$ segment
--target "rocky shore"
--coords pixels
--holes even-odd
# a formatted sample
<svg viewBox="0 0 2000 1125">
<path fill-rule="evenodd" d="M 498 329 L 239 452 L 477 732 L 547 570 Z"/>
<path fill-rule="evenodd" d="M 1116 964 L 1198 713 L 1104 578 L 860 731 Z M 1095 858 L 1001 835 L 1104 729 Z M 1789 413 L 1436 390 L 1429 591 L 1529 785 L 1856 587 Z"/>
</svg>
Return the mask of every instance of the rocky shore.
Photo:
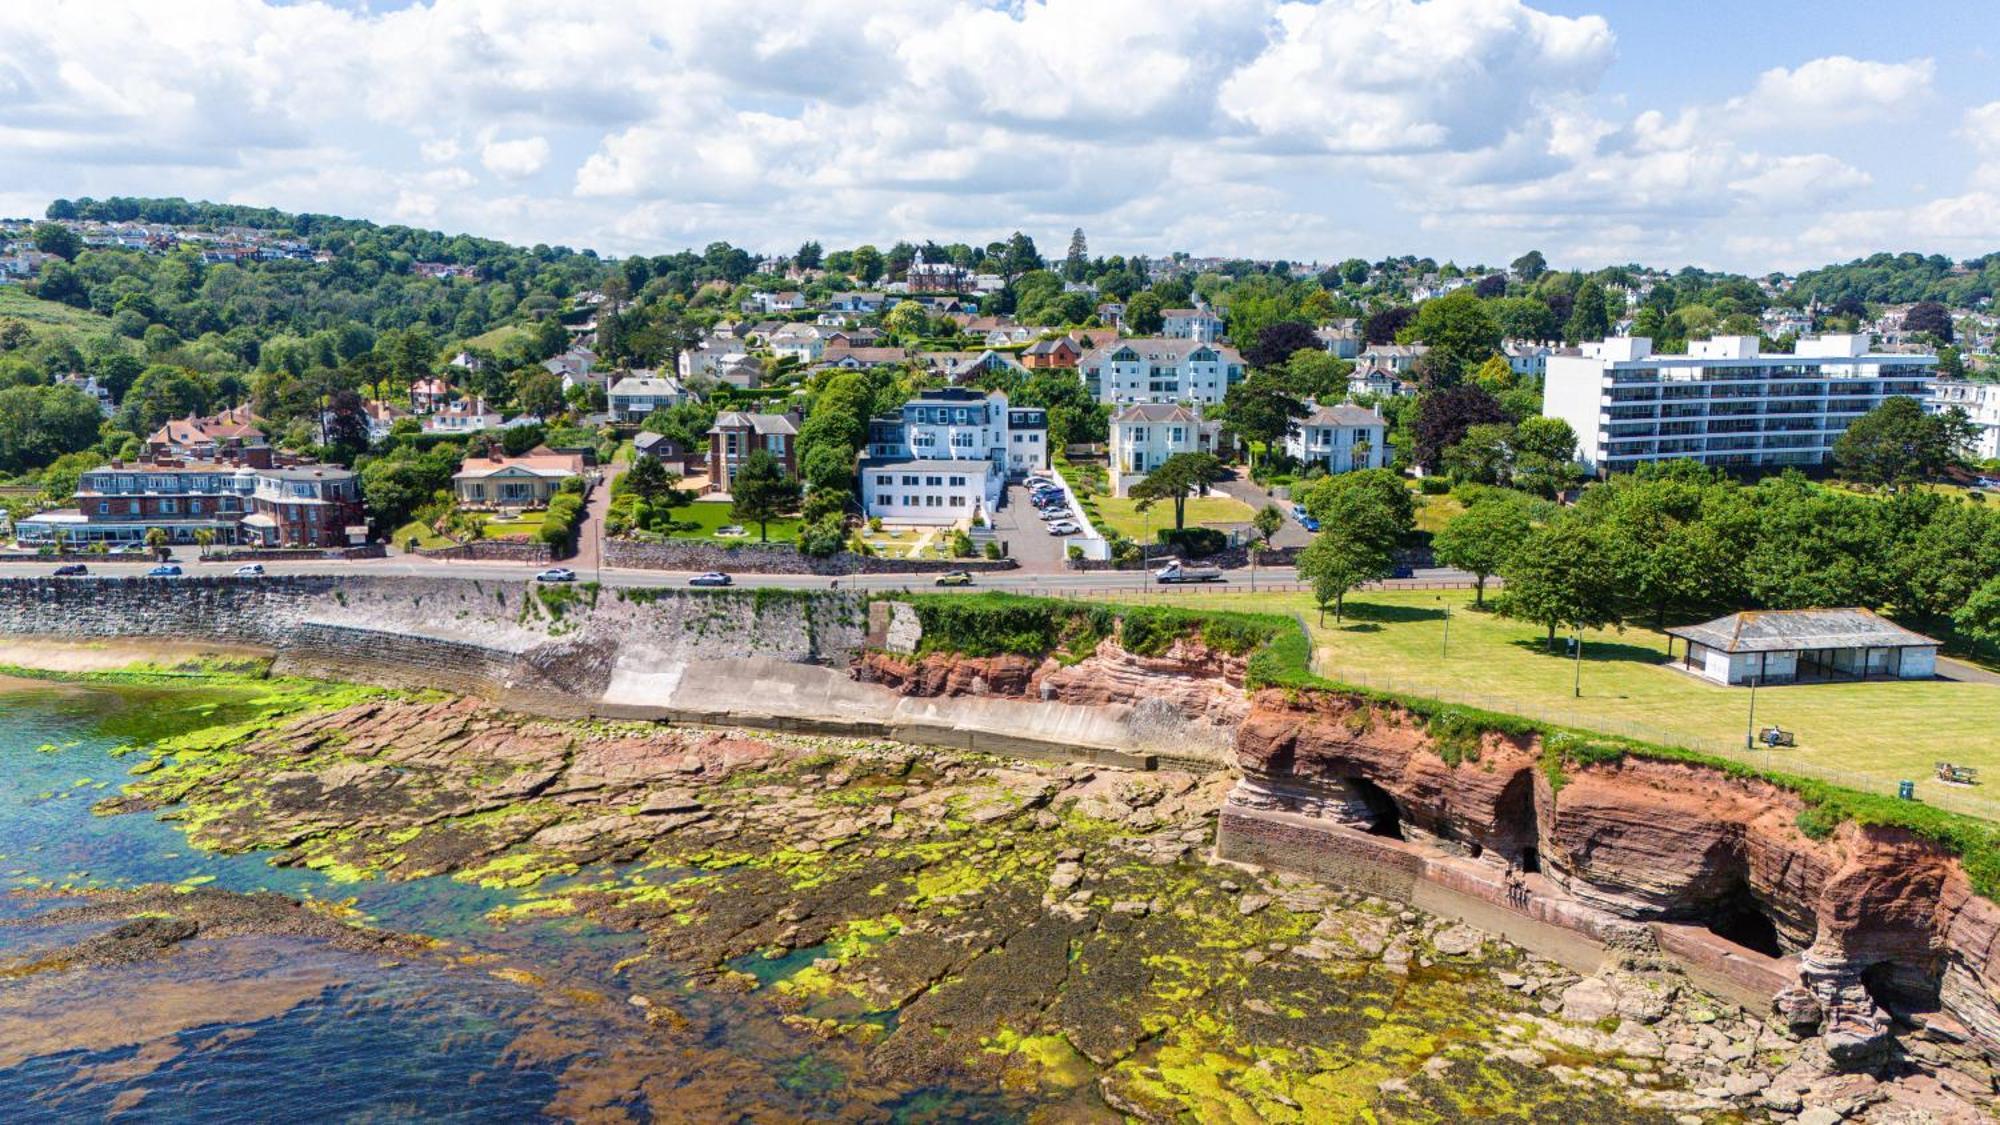
<svg viewBox="0 0 2000 1125">
<path fill-rule="evenodd" d="M 626 1001 L 663 1036 L 685 1035 L 692 995 L 733 996 L 758 1005 L 845 1074 L 857 1099 L 887 1099 L 930 1088 L 980 1092 L 1052 1118 L 1347 1120 L 1367 1112 L 1399 1120 L 1981 1120 L 1980 1092 L 1913 1067 L 1881 1079 L 1839 1073 L 1822 1048 L 1774 1016 L 1741 1010 L 1695 991 L 1663 961 L 1629 956 L 1586 978 L 1471 927 L 1306 879 L 1213 862 L 1216 816 L 1231 776 L 1023 764 L 892 744 L 673 729 L 653 725 L 528 721 L 471 700 L 380 698 L 249 728 L 198 732 L 153 747 L 126 793 L 101 804 L 102 813 L 158 811 L 207 849 L 263 850 L 348 880 L 445 877 L 513 892 L 492 917 L 508 925 L 569 916 L 645 936 Z"/>
</svg>

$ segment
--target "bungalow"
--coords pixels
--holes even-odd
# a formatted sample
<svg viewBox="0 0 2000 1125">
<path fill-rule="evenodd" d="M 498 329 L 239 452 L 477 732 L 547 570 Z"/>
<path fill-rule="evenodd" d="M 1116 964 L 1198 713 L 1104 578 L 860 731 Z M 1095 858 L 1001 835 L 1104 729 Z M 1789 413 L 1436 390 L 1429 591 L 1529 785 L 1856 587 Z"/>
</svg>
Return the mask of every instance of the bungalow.
<svg viewBox="0 0 2000 1125">
<path fill-rule="evenodd" d="M 484 507 L 538 507 L 547 505 L 564 480 L 583 475 L 584 467 L 581 455 L 555 453 L 542 446 L 524 456 L 506 457 L 493 450 L 482 456 L 468 457 L 453 478 L 454 491 L 460 504 Z"/>
<path fill-rule="evenodd" d="M 1935 675 L 1939 641 L 1903 628 L 1866 608 L 1744 611 L 1699 624 L 1667 629 L 1670 661 L 1673 638 L 1686 642 L 1679 664 L 1691 673 L 1724 685 L 1787 683 L 1817 680 L 1859 680 L 1869 678 L 1928 679 Z"/>
<path fill-rule="evenodd" d="M 831 346 L 822 354 L 826 366 L 848 370 L 859 370 L 877 367 L 898 365 L 906 361 L 907 355 L 904 349 L 896 347 Z"/>
<path fill-rule="evenodd" d="M 693 397 L 676 378 L 644 377 L 635 373 L 619 380 L 610 387 L 608 395 L 610 413 L 616 421 L 631 422 L 655 411 L 687 402 Z"/>
</svg>

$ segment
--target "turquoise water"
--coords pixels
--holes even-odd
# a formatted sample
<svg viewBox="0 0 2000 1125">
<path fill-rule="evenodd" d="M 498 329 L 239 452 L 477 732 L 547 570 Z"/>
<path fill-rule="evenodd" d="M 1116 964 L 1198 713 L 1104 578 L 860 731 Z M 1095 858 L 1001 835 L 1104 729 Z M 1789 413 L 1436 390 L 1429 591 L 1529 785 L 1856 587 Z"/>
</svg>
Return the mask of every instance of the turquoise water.
<svg viewBox="0 0 2000 1125">
<path fill-rule="evenodd" d="M 870 1091 L 859 1084 L 856 1055 L 784 1026 L 764 1000 L 687 991 L 670 967 L 652 961 L 612 968 L 643 949 L 643 938 L 567 917 L 497 926 L 483 917 L 514 894 L 440 878 L 338 885 L 310 869 L 272 867 L 257 855 L 221 856 L 193 849 L 175 826 L 151 814 L 93 815 L 91 804 L 117 792 L 138 756 L 116 757 L 112 751 L 193 727 L 252 716 L 250 698 L 160 688 L 11 687 L 0 691 L 0 893 L 0 907 L 0 961 L 15 960 L 110 928 L 110 922 L 48 927 L 31 919 L 64 900 L 48 889 L 198 882 L 225 889 L 349 901 L 377 926 L 446 939 L 440 955 L 391 960 L 294 938 L 194 939 L 162 958 L 130 967 L 39 973 L 0 982 L 0 1122 L 127 1119 L 160 1122 L 369 1121 L 506 1121 L 555 1116 L 980 1121 L 1019 1120 L 1026 1107 L 1013 1100 L 960 1090 Z M 668 1003 L 692 1030 L 674 1039 L 656 1032 L 624 997 L 635 991 Z M 494 973 L 501 966 L 533 970 L 549 984 L 534 988 Z M 575 877 L 594 881 L 614 872 L 597 868 Z M 761 978 L 783 966 L 752 966 Z"/>
</svg>

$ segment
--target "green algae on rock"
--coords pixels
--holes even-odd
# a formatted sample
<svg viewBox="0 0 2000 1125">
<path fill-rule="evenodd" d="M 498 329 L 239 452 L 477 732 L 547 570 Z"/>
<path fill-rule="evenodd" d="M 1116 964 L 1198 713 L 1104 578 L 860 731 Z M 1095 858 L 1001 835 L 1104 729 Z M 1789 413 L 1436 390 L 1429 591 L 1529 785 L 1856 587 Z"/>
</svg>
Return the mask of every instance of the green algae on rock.
<svg viewBox="0 0 2000 1125">
<path fill-rule="evenodd" d="M 1575 1083 L 1523 1059 L 1556 1057 L 1558 1027 L 1528 995 L 1498 983 L 1502 972 L 1558 983 L 1565 974 L 1493 942 L 1431 942 L 1437 923 L 1294 879 L 1270 879 L 1204 862 L 1226 777 L 1027 765 L 890 744 L 738 735 L 644 725 L 527 721 L 472 701 L 365 694 L 262 722 L 237 723 L 162 740 L 108 812 L 162 808 L 203 848 L 260 851 L 353 880 L 440 875 L 512 892 L 488 917 L 501 924 L 570 915 L 645 935 L 647 958 L 675 966 L 692 988 L 765 995 L 776 1017 L 830 1045 L 830 1057 L 875 1089 L 990 1089 L 1059 1115 L 1117 1112 L 1148 1119 L 1326 1120 L 1381 1114 L 1400 1120 L 1658 1118 L 1717 1109 L 1656 1058 L 1629 1058 L 1604 1038 L 1561 1056 L 1573 1072 L 1639 1078 Z"/>
</svg>

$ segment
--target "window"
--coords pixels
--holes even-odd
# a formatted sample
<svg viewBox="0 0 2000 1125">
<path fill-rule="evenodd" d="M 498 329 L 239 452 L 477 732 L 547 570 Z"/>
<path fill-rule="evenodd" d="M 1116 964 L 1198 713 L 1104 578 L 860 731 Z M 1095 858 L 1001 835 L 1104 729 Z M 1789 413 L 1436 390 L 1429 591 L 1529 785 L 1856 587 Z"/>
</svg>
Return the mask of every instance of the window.
<svg viewBox="0 0 2000 1125">
<path fill-rule="evenodd" d="M 905 475 L 902 479 L 902 484 L 907 487 L 912 487 L 920 484 L 920 477 L 913 475 Z"/>
<path fill-rule="evenodd" d="M 924 482 L 926 486 L 933 487 L 941 487 L 943 484 L 943 476 L 926 476 Z"/>
<path fill-rule="evenodd" d="M 950 505 L 954 507 L 961 507 L 965 506 L 965 497 L 961 495 L 953 495 L 950 499 Z"/>
<path fill-rule="evenodd" d="M 135 515 L 140 514 L 141 510 L 141 502 L 135 499 L 128 502 L 128 513 Z"/>
<path fill-rule="evenodd" d="M 926 507 L 938 507 L 941 503 L 940 497 L 934 494 L 925 496 Z"/>
<path fill-rule="evenodd" d="M 962 476 L 953 476 L 948 479 L 951 487 L 965 487 L 967 478 Z"/>
<path fill-rule="evenodd" d="M 202 513 L 203 507 L 203 502 L 197 498 L 189 501 L 188 509 L 189 513 L 197 515 Z"/>
<path fill-rule="evenodd" d="M 892 486 L 894 482 L 893 476 L 885 474 L 878 474 L 875 479 L 875 483 L 879 486 Z"/>
<path fill-rule="evenodd" d="M 99 501 L 97 508 L 98 514 L 105 515 L 109 514 L 110 506 L 108 501 Z"/>
</svg>

